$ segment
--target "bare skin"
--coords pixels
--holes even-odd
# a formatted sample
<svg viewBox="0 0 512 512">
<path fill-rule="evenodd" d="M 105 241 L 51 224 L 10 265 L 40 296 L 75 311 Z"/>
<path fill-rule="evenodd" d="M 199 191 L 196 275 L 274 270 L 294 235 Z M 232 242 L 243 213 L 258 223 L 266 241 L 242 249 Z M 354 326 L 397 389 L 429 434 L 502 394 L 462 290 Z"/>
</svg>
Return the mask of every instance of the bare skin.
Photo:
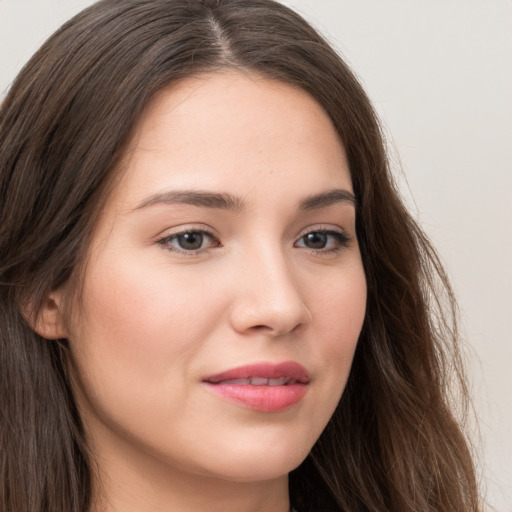
<svg viewBox="0 0 512 512">
<path fill-rule="evenodd" d="M 345 151 L 327 115 L 307 93 L 279 82 L 229 71 L 190 79 L 159 94 L 144 114 L 129 145 L 120 170 L 122 178 L 110 196 L 96 228 L 89 252 L 80 309 L 71 304 L 69 284 L 52 293 L 41 332 L 69 338 L 77 399 L 97 466 L 94 512 L 226 512 L 289 512 L 288 473 L 302 462 L 328 422 L 343 392 L 365 313 L 366 283 L 356 236 L 352 185 Z M 265 412 L 213 392 L 207 376 L 253 363 L 276 364 L 293 361 L 307 371 L 304 396 L 290 406 Z"/>
</svg>

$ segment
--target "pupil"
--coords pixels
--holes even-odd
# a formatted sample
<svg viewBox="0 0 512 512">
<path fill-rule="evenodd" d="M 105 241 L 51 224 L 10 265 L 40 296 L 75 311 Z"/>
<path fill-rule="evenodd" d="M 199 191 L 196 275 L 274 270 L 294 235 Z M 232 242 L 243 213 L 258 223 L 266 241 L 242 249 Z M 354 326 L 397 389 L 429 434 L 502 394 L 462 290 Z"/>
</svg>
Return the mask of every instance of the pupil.
<svg viewBox="0 0 512 512">
<path fill-rule="evenodd" d="M 202 246 L 203 240 L 203 235 L 200 233 L 186 233 L 178 236 L 178 241 L 181 248 L 188 250 L 194 250 L 198 249 Z"/>
<path fill-rule="evenodd" d="M 306 246 L 310 248 L 317 249 L 321 249 L 326 247 L 327 241 L 327 236 L 325 233 L 321 233 L 315 232 L 317 233 L 310 233 L 306 235 L 305 240 Z"/>
</svg>

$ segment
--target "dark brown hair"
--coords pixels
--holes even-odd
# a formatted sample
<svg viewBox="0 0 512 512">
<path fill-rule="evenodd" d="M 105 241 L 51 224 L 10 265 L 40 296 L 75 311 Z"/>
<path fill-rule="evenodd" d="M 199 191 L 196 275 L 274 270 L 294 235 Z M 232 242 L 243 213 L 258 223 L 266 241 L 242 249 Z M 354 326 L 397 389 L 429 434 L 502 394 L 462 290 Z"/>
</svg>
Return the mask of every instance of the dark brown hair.
<svg viewBox="0 0 512 512">
<path fill-rule="evenodd" d="M 367 312 L 346 390 L 333 417 L 306 460 L 290 474 L 290 498 L 299 511 L 417 511 L 456 512 L 480 510 L 472 462 L 466 441 L 450 407 L 449 392 L 455 375 L 463 400 L 466 396 L 458 346 L 453 296 L 434 250 L 402 204 L 394 187 L 378 122 L 368 98 L 347 66 L 319 34 L 294 12 L 272 0 L 103 0 L 77 15 L 50 38 L 20 73 L 0 108 L 0 507 L 3 512 L 87 512 L 91 493 L 91 462 L 67 373 L 64 341 L 45 340 L 33 332 L 22 315 L 22 304 L 32 303 L 35 313 L 45 294 L 70 278 L 79 267 L 95 220 L 130 132 L 151 98 L 160 90 L 186 77 L 227 67 L 250 71 L 297 86 L 312 95 L 330 116 L 346 148 L 357 204 L 357 230 L 368 286 Z"/>
</svg>

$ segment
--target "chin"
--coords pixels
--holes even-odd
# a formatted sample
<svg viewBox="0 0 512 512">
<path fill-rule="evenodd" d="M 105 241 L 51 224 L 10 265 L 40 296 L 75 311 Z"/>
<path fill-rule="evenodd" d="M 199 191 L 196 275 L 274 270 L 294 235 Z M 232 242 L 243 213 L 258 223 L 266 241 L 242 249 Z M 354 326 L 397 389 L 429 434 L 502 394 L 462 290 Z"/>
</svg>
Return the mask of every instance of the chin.
<svg viewBox="0 0 512 512">
<path fill-rule="evenodd" d="M 289 438 L 285 441 L 280 440 L 270 444 L 266 443 L 250 441 L 241 446 L 237 444 L 229 447 L 215 450 L 215 456 L 208 465 L 208 473 L 219 478 L 239 482 L 250 482 L 276 479 L 284 476 L 299 466 L 307 456 L 312 446 L 309 442 L 305 447 Z M 219 461 L 219 453 L 223 455 Z"/>
</svg>

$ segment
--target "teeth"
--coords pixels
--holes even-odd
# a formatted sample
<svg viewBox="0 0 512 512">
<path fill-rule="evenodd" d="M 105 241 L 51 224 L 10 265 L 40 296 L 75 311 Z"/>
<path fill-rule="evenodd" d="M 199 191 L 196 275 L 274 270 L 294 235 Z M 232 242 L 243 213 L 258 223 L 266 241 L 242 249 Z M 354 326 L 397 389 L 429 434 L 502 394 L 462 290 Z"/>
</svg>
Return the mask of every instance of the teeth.
<svg viewBox="0 0 512 512">
<path fill-rule="evenodd" d="M 287 377 L 274 378 L 254 377 L 246 379 L 233 379 L 222 381 L 222 384 L 241 385 L 266 386 L 281 386 L 291 384 L 289 383 L 293 381 Z"/>
<path fill-rule="evenodd" d="M 286 377 L 283 377 L 279 378 L 269 379 L 269 380 L 268 384 L 271 386 L 278 386 L 285 385 L 289 383 L 289 379 Z"/>
<path fill-rule="evenodd" d="M 268 385 L 269 384 L 269 380 L 268 378 L 258 377 L 252 377 L 250 380 L 251 385 L 260 386 Z"/>
</svg>

